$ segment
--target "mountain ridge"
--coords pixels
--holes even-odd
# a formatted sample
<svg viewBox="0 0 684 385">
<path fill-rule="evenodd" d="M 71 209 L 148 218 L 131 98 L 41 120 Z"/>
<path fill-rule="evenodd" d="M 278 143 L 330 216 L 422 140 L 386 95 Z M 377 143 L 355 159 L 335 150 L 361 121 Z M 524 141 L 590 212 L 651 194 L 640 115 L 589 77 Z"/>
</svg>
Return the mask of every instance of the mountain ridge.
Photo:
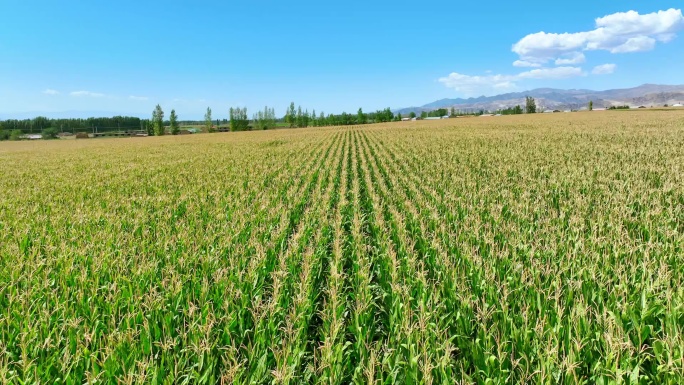
<svg viewBox="0 0 684 385">
<path fill-rule="evenodd" d="M 395 113 L 407 114 L 413 112 L 431 111 L 441 108 L 453 108 L 457 110 L 484 110 L 493 111 L 518 105 L 524 106 L 525 98 L 529 96 L 535 98 L 538 107 L 542 109 L 580 109 L 587 105 L 589 101 L 593 101 L 595 108 L 606 108 L 611 106 L 626 105 L 637 107 L 641 105 L 646 105 L 650 106 L 679 103 L 684 103 L 684 85 L 666 85 L 646 83 L 636 87 L 598 91 L 585 89 L 568 89 L 540 88 L 519 92 L 512 92 L 496 95 L 465 98 L 442 99 L 417 107 L 408 107 L 395 110 Z"/>
</svg>

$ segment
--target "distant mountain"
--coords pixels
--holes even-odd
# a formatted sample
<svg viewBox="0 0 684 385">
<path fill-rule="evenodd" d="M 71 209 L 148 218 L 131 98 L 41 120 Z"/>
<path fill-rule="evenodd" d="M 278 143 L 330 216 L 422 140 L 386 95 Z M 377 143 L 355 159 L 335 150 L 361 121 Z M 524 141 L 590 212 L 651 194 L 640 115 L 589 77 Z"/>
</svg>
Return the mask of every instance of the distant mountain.
<svg viewBox="0 0 684 385">
<path fill-rule="evenodd" d="M 413 112 L 431 111 L 440 108 L 449 108 L 453 107 L 457 110 L 486 110 L 493 111 L 518 105 L 524 106 L 526 96 L 534 97 L 539 109 L 579 109 L 587 105 L 589 101 L 594 101 L 594 108 L 607 107 L 615 105 L 628 105 L 637 107 L 642 105 L 651 106 L 680 103 L 684 103 L 684 85 L 667 85 L 645 84 L 634 88 L 597 91 L 582 89 L 572 89 L 568 90 L 547 88 L 542 88 L 521 92 L 516 92 L 490 96 L 483 96 L 475 98 L 469 98 L 443 99 L 417 107 L 402 108 L 393 112 L 397 113 L 406 114 Z"/>
</svg>

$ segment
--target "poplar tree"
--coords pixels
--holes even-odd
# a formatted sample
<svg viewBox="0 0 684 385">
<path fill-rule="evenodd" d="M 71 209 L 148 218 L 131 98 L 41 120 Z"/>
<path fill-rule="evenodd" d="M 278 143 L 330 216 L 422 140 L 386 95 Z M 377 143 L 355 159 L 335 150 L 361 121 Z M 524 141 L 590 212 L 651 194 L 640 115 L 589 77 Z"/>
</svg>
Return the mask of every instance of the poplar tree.
<svg viewBox="0 0 684 385">
<path fill-rule="evenodd" d="M 295 121 L 296 121 L 296 127 L 302 127 L 303 125 L 303 115 L 302 111 L 301 106 L 298 106 L 298 109 L 297 109 Z"/>
<path fill-rule="evenodd" d="M 230 131 L 244 131 L 249 129 L 249 121 L 247 117 L 247 108 L 241 108 L 230 108 L 229 114 L 230 116 Z"/>
<path fill-rule="evenodd" d="M 359 108 L 357 112 L 357 124 L 365 124 L 366 122 L 366 115 L 363 113 L 362 108 Z"/>
<path fill-rule="evenodd" d="M 285 117 L 285 121 L 289 126 L 291 128 L 295 127 L 296 123 L 296 114 L 295 105 L 292 101 L 286 113 Z"/>
<path fill-rule="evenodd" d="M 155 109 L 153 113 L 153 118 L 154 132 L 155 136 L 162 136 L 165 134 L 164 123 L 164 113 L 160 105 L 158 104 Z"/>
<path fill-rule="evenodd" d="M 180 128 L 175 111 L 173 108 L 170 114 L 170 131 L 172 135 L 178 135 L 180 132 Z"/>
<path fill-rule="evenodd" d="M 144 127 L 146 132 L 148 136 L 153 136 L 154 134 L 155 111 L 153 111 L 152 118 L 144 121 Z"/>
<path fill-rule="evenodd" d="M 213 126 L 212 117 L 212 112 L 210 107 L 207 107 L 207 110 L 204 117 L 205 123 L 205 130 L 210 133 L 215 132 L 215 130 Z"/>
</svg>

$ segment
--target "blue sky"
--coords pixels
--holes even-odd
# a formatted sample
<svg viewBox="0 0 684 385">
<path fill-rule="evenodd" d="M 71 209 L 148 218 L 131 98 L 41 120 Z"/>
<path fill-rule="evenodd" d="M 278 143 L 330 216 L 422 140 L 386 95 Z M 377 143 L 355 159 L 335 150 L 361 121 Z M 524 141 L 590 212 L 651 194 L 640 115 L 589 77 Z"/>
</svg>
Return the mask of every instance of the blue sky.
<svg viewBox="0 0 684 385">
<path fill-rule="evenodd" d="M 217 118 L 227 117 L 230 106 L 247 106 L 250 113 L 268 104 L 282 114 L 291 100 L 305 108 L 334 113 L 422 105 L 441 98 L 488 95 L 540 87 L 601 89 L 630 87 L 645 83 L 684 84 L 684 25 L 678 1 L 632 1 L 610 2 L 576 0 L 570 3 L 542 1 L 510 2 L 398 1 L 292 2 L 260 1 L 142 1 L 0 0 L 0 117 L 22 116 L 36 112 L 51 115 L 67 112 L 77 115 L 130 114 L 147 117 L 158 102 L 168 112 L 174 107 L 182 120 L 200 118 L 209 105 Z"/>
</svg>

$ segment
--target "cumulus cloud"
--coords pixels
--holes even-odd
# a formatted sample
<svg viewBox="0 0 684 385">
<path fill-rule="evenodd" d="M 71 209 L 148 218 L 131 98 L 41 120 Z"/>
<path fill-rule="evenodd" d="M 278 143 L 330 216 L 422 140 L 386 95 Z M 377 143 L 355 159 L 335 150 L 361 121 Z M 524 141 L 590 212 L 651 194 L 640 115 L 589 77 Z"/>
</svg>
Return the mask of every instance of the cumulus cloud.
<svg viewBox="0 0 684 385">
<path fill-rule="evenodd" d="M 648 51 L 654 49 L 657 41 L 653 38 L 645 36 L 639 36 L 637 37 L 629 38 L 626 42 L 616 47 L 610 49 L 610 53 L 626 53 Z"/>
<path fill-rule="evenodd" d="M 60 92 L 56 90 L 52 89 L 47 89 L 42 92 L 42 93 L 48 95 L 56 95 L 60 94 Z"/>
<path fill-rule="evenodd" d="M 467 95 L 497 91 L 515 88 L 517 81 L 529 79 L 561 79 L 587 75 L 578 67 L 569 67 L 544 68 L 538 68 L 512 75 L 503 75 L 499 74 L 495 75 L 476 76 L 467 75 L 454 72 L 444 77 L 437 80 L 448 87 Z"/>
<path fill-rule="evenodd" d="M 513 62 L 513 66 L 518 67 L 540 67 L 543 65 L 542 64 L 529 61 L 521 60 L 517 60 Z"/>
<path fill-rule="evenodd" d="M 74 91 L 70 93 L 71 96 L 80 97 L 89 97 L 98 98 L 103 97 L 106 95 L 99 93 L 97 93 L 89 91 Z"/>
<path fill-rule="evenodd" d="M 545 68 L 535 69 L 515 75 L 519 79 L 561 79 L 580 76 L 586 75 L 585 74 L 580 67 L 557 67 L 553 68 Z"/>
<path fill-rule="evenodd" d="M 670 9 L 642 15 L 635 11 L 621 12 L 595 19 L 595 30 L 571 33 L 553 33 L 539 32 L 525 36 L 512 47 L 512 51 L 519 55 L 522 62 L 543 63 L 553 60 L 561 61 L 557 64 L 578 64 L 578 62 L 568 62 L 565 56 L 569 56 L 578 58 L 582 51 L 603 50 L 613 53 L 623 53 L 647 51 L 653 49 L 657 42 L 666 43 L 675 38 L 677 32 L 684 28 L 684 17 L 680 9 Z"/>
<path fill-rule="evenodd" d="M 580 52 L 571 52 L 573 53 L 564 54 L 559 58 L 555 60 L 555 65 L 575 65 L 584 63 L 587 60 L 584 54 Z"/>
<path fill-rule="evenodd" d="M 452 88 L 465 94 L 471 94 L 482 91 L 494 89 L 502 89 L 515 87 L 510 76 L 504 75 L 496 75 L 474 76 L 454 72 L 437 80 L 442 83 L 447 87 Z"/>
<path fill-rule="evenodd" d="M 614 64 L 602 64 L 604 65 L 599 65 L 593 68 L 592 73 L 593 74 L 597 75 L 612 74 L 615 70 L 617 66 Z"/>
<path fill-rule="evenodd" d="M 149 99 L 148 97 L 142 96 L 137 96 L 131 95 L 130 97 L 129 95 L 129 99 L 137 101 L 148 101 Z"/>
</svg>

